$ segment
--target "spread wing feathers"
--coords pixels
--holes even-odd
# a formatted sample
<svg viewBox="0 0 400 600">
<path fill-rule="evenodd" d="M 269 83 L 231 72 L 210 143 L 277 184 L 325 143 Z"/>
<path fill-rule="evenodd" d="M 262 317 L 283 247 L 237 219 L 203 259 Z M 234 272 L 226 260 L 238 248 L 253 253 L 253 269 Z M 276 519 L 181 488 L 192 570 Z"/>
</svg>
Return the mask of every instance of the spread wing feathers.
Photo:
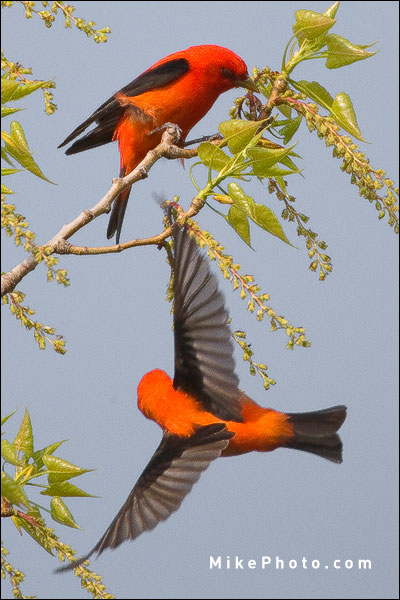
<svg viewBox="0 0 400 600">
<path fill-rule="evenodd" d="M 190 438 L 182 438 L 168 433 L 164 435 L 158 448 L 143 472 L 117 515 L 95 547 L 84 557 L 58 569 L 57 572 L 70 570 L 80 565 L 94 553 L 101 554 L 106 548 L 115 548 L 128 539 L 133 540 L 145 531 L 153 529 L 159 522 L 167 519 L 173 512 L 177 510 L 203 471 L 207 469 L 211 461 L 217 458 L 226 447 L 234 433 L 227 431 L 224 423 L 216 423 L 199 428 Z"/>
<path fill-rule="evenodd" d="M 95 111 L 66 138 L 58 147 L 62 147 L 70 142 L 81 134 L 90 125 L 96 122 L 97 126 L 83 137 L 66 150 L 66 154 L 73 154 L 111 142 L 113 137 L 114 132 L 119 120 L 123 114 L 125 109 L 113 95 Z M 189 69 L 189 63 L 185 58 L 171 60 L 164 63 L 157 67 L 150 69 L 139 76 L 119 91 L 129 97 L 137 96 L 143 93 L 166 85 L 177 79 L 186 73 Z"/>
<path fill-rule="evenodd" d="M 189 237 L 185 229 L 174 232 L 175 261 L 174 270 L 174 315 L 175 365 L 174 388 L 186 391 L 197 398 L 208 412 L 223 420 L 242 421 L 240 398 L 241 393 L 238 388 L 239 380 L 234 370 L 233 347 L 229 327 L 227 323 L 228 314 L 225 308 L 223 294 L 219 291 L 216 278 L 211 274 L 205 257 L 200 253 L 194 240 Z"/>
</svg>

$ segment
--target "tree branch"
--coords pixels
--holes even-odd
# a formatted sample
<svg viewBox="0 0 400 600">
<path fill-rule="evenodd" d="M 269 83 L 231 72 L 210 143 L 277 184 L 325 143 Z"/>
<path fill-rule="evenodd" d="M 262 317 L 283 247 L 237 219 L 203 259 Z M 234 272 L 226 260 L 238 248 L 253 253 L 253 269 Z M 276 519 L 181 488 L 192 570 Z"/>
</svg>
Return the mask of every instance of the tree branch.
<svg viewBox="0 0 400 600">
<path fill-rule="evenodd" d="M 263 107 L 258 116 L 258 120 L 262 120 L 268 118 L 271 114 L 272 110 L 276 105 L 280 103 L 281 97 L 283 93 L 287 90 L 288 84 L 285 74 L 280 73 L 273 81 L 273 86 L 272 91 L 265 106 Z"/>
<path fill-rule="evenodd" d="M 140 239 L 136 239 L 120 244 L 116 244 L 111 246 L 89 247 L 81 247 L 68 244 L 65 239 L 61 239 L 53 248 L 53 252 L 59 254 L 88 255 L 96 255 L 114 253 L 118 253 L 130 248 L 149 245 L 158 245 L 171 235 L 172 231 L 172 226 L 170 226 L 157 235 L 152 237 Z M 181 226 L 185 223 L 187 219 L 194 217 L 200 211 L 204 204 L 205 200 L 197 195 L 192 201 L 188 211 L 180 210 L 177 221 Z"/>
<path fill-rule="evenodd" d="M 171 227 L 154 237 L 141 240 L 135 240 L 122 244 L 97 248 L 75 247 L 66 242 L 70 237 L 91 221 L 101 215 L 109 212 L 113 200 L 126 188 L 147 177 L 150 169 L 160 158 L 175 159 L 191 158 L 197 155 L 197 148 L 191 149 L 177 147 L 178 135 L 176 128 L 172 126 L 167 126 L 160 143 L 155 149 L 149 151 L 144 159 L 133 171 L 123 178 L 115 178 L 110 189 L 102 199 L 90 209 L 85 210 L 71 222 L 63 226 L 43 247 L 50 248 L 50 253 L 86 255 L 120 252 L 125 249 L 141 245 L 158 244 L 168 237 L 171 233 Z M 33 254 L 27 258 L 1 277 L 1 295 L 12 292 L 16 286 L 25 276 L 36 268 L 39 264 Z M 188 211 L 178 218 L 181 223 L 198 212 L 204 204 L 204 199 L 194 198 Z"/>
</svg>

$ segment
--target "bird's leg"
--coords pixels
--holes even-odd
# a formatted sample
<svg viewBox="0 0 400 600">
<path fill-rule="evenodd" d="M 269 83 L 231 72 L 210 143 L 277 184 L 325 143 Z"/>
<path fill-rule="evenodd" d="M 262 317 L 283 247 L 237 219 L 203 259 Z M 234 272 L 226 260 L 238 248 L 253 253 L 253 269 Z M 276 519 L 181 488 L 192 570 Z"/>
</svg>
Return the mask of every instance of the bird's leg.
<svg viewBox="0 0 400 600">
<path fill-rule="evenodd" d="M 181 136 L 182 132 L 182 131 L 178 125 L 174 123 L 168 122 L 166 122 L 161 126 L 152 130 L 147 135 L 151 135 L 155 133 L 168 128 L 172 128 L 174 131 L 178 142 Z"/>
</svg>

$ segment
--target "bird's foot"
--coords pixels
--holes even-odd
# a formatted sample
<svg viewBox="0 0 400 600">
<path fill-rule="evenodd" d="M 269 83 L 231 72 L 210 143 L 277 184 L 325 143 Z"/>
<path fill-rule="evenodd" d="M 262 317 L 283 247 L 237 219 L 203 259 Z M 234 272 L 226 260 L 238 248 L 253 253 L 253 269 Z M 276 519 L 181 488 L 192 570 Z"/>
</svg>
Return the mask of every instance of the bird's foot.
<svg viewBox="0 0 400 600">
<path fill-rule="evenodd" d="M 177 124 L 169 122 L 166 122 L 161 126 L 150 131 L 148 135 L 151 135 L 157 132 L 161 131 L 165 129 L 171 128 L 174 132 L 176 138 L 176 142 L 178 142 L 182 134 L 182 130 L 181 129 Z"/>
</svg>

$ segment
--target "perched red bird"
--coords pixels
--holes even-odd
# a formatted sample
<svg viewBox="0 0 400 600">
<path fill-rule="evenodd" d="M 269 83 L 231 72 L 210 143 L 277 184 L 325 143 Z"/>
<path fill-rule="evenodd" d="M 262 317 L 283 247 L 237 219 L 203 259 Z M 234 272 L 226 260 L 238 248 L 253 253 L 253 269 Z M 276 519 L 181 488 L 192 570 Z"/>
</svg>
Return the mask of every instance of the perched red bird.
<svg viewBox="0 0 400 600">
<path fill-rule="evenodd" d="M 302 413 L 284 413 L 260 406 L 244 394 L 238 387 L 239 382 L 234 370 L 233 346 L 223 296 L 218 288 L 216 278 L 210 272 L 207 260 L 184 229 L 174 232 L 174 316 L 175 372 L 173 381 L 163 370 L 155 369 L 144 375 L 138 386 L 138 406 L 145 416 L 159 424 L 163 431 L 162 441 L 117 515 L 95 547 L 83 558 L 59 569 L 61 571 L 75 568 L 94 553 L 101 554 L 106 548 L 115 548 L 128 539 L 134 539 L 170 516 L 179 506 L 210 462 L 220 456 L 229 456 L 255 451 L 269 451 L 282 447 L 306 451 L 338 463 L 342 462 L 342 443 L 337 433 L 346 417 L 346 406 L 337 406 L 318 411 Z"/>
<path fill-rule="evenodd" d="M 118 140 L 120 155 L 120 177 L 128 175 L 161 140 L 162 132 L 159 128 L 168 123 L 177 124 L 182 131 L 181 142 L 185 140 L 189 132 L 210 109 L 220 94 L 234 87 L 243 87 L 257 92 L 256 84 L 249 77 L 246 65 L 240 57 L 230 50 L 216 45 L 200 45 L 172 54 L 160 60 L 106 101 L 62 142 L 59 147 L 66 145 L 82 133 L 91 123 L 97 123 L 96 127 L 77 140 L 66 150 L 66 154 L 73 154 Z M 107 231 L 107 238 L 111 239 L 116 232 L 116 243 L 119 243 L 122 224 L 130 191 L 128 187 L 116 199 L 112 210 Z"/>
</svg>

